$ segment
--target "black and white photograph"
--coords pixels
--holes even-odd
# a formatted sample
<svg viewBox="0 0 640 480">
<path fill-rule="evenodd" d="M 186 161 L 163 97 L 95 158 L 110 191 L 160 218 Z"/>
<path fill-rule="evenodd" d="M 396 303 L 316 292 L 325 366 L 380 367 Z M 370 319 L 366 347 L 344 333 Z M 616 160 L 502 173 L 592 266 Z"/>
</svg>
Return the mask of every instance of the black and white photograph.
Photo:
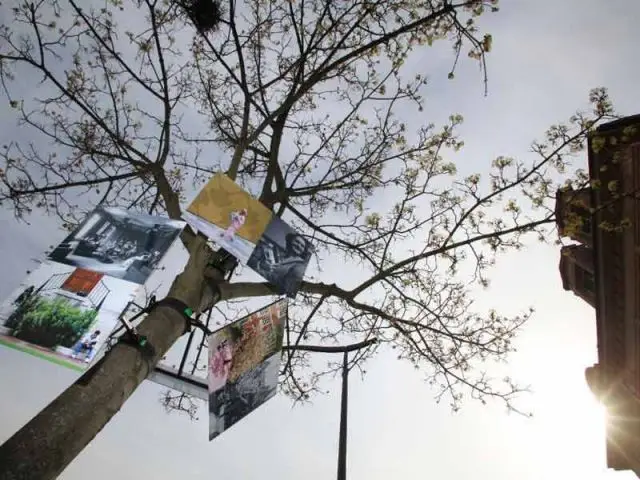
<svg viewBox="0 0 640 480">
<path fill-rule="evenodd" d="M 213 439 L 258 408 L 277 394 L 279 369 L 281 364 L 280 351 L 265 360 L 254 368 L 241 374 L 235 382 L 228 382 L 224 387 L 209 393 L 209 417 L 210 421 L 209 440 Z"/>
<path fill-rule="evenodd" d="M 50 253 L 49 258 L 54 261 L 87 269 L 143 285 L 185 226 L 184 222 L 162 217 L 133 213 L 121 208 L 106 207 L 94 210 L 81 225 Z"/>
<path fill-rule="evenodd" d="M 262 276 L 277 289 L 279 293 L 284 294 L 291 298 L 295 297 L 303 278 L 311 256 L 313 252 L 313 246 L 307 239 L 278 217 L 274 216 L 257 245 L 248 262 L 248 266 L 254 270 Z"/>
</svg>

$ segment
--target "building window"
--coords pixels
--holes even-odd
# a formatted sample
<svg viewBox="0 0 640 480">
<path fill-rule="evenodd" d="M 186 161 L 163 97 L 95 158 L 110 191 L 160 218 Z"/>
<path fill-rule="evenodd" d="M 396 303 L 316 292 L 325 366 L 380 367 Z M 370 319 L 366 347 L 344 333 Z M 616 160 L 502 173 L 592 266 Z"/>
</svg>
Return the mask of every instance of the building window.
<svg viewBox="0 0 640 480">
<path fill-rule="evenodd" d="M 575 277 L 576 285 L 580 291 L 587 292 L 593 294 L 595 293 L 595 282 L 594 275 L 586 270 L 576 265 L 575 268 Z"/>
<path fill-rule="evenodd" d="M 591 235 L 592 233 L 592 222 L 590 216 L 585 215 L 582 218 L 581 232 L 586 235 Z"/>
<path fill-rule="evenodd" d="M 587 235 L 592 235 L 592 223 L 591 214 L 586 208 L 582 206 L 578 206 L 574 205 L 571 209 L 571 212 L 579 223 L 579 229 L 582 234 Z"/>
</svg>

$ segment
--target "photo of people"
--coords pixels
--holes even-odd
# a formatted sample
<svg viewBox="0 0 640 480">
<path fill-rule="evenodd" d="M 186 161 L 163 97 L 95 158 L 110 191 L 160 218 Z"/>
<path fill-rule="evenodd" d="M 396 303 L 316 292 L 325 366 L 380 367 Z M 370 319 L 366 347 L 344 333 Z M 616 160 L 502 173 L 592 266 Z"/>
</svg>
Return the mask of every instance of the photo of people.
<svg viewBox="0 0 640 480">
<path fill-rule="evenodd" d="M 97 209 L 73 232 L 58 246 L 48 256 L 53 261 L 80 267 L 139 284 L 144 283 L 180 233 L 185 223 L 162 217 L 134 213 L 118 208 L 105 207 Z"/>
<path fill-rule="evenodd" d="M 229 226 L 222 235 L 225 241 L 230 242 L 234 240 L 236 232 L 240 229 L 245 222 L 247 215 L 247 209 L 243 209 L 237 212 L 231 212 L 230 217 L 230 224 Z"/>
<path fill-rule="evenodd" d="M 275 395 L 277 391 L 279 370 L 284 328 L 287 312 L 287 300 L 281 300 L 224 327 L 209 337 L 209 363 L 208 374 L 209 396 L 210 441 L 222 433 Z"/>
<path fill-rule="evenodd" d="M 274 216 L 255 249 L 247 264 L 251 268 L 261 275 L 270 283 L 275 286 L 279 293 L 284 294 L 291 298 L 295 297 L 303 278 L 313 250 L 312 246 L 306 239 L 278 217 Z"/>
<path fill-rule="evenodd" d="M 199 193 L 183 214 L 183 218 L 191 227 L 200 232 L 222 247 L 238 259 L 241 264 L 246 264 L 256 245 L 270 221 L 272 212 L 225 175 L 218 172 Z"/>
<path fill-rule="evenodd" d="M 84 370 L 92 361 L 118 322 L 118 317 L 129 301 L 133 300 L 140 287 L 134 283 L 54 262 L 43 262 L 0 307 L 0 345 L 16 349 L 80 371 Z"/>
<path fill-rule="evenodd" d="M 89 363 L 93 357 L 101 332 L 100 330 L 96 330 L 91 333 L 85 336 L 78 341 L 72 349 L 73 353 L 72 358 L 76 359 L 83 355 L 85 363 Z"/>
</svg>

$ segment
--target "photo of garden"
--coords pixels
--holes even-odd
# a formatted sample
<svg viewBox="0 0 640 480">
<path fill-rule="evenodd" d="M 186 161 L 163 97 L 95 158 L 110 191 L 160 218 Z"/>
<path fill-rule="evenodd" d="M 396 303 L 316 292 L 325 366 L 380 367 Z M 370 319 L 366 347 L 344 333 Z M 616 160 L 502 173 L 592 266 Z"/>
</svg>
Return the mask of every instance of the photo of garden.
<svg viewBox="0 0 640 480">
<path fill-rule="evenodd" d="M 8 346 L 78 370 L 83 370 L 91 363 L 117 323 L 119 314 L 134 297 L 138 288 L 137 284 L 106 276 L 102 274 L 53 262 L 44 262 L 40 267 L 26 278 L 22 285 L 0 308 L 0 343 Z"/>
</svg>

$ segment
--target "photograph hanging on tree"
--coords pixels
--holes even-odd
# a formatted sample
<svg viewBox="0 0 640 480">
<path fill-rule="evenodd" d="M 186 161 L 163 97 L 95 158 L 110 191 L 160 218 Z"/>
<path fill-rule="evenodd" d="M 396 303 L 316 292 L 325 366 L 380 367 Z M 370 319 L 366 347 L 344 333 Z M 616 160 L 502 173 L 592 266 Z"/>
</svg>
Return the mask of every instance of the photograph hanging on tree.
<svg viewBox="0 0 640 480">
<path fill-rule="evenodd" d="M 209 396 L 210 440 L 216 437 L 263 404 L 277 393 L 281 352 L 285 325 L 287 320 L 287 299 L 276 302 L 220 329 L 209 337 L 209 361 L 208 374 Z"/>
<path fill-rule="evenodd" d="M 276 288 L 278 293 L 294 298 L 300 286 L 314 248 L 307 239 L 278 217 L 274 216 L 268 226 L 248 262 L 248 266 L 258 273 Z"/>
<path fill-rule="evenodd" d="M 141 284 L 145 282 L 176 239 L 184 227 L 184 222 L 163 217 L 140 214 L 113 207 L 103 207 L 95 210 L 59 245 L 50 253 L 49 258 L 53 261 L 88 269 L 113 277 Z"/>
<path fill-rule="evenodd" d="M 0 307 L 0 344 L 81 371 L 88 367 L 117 324 L 119 316 L 129 302 L 133 300 L 140 287 L 134 283 L 110 277 L 100 273 L 53 262 L 43 262 L 35 271 L 31 273 Z"/>
<path fill-rule="evenodd" d="M 200 232 L 222 247 L 236 258 L 242 264 L 246 264 L 254 249 L 270 221 L 273 213 L 224 174 L 219 173 L 214 175 L 189 206 L 183 214 L 183 218 L 191 227 Z"/>
</svg>

